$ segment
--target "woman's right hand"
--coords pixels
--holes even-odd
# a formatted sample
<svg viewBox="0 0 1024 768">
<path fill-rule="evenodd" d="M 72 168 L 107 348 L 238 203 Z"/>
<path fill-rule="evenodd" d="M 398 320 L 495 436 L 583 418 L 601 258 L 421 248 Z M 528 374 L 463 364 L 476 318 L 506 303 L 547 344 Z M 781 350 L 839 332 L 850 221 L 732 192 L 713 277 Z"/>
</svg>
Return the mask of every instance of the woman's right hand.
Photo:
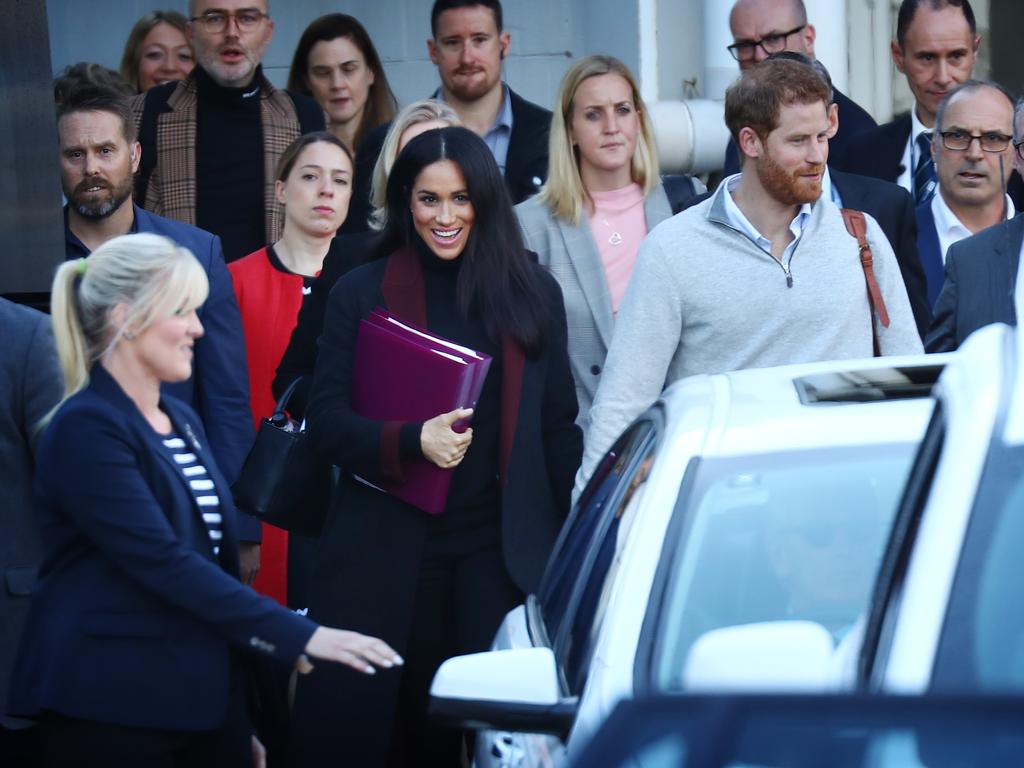
<svg viewBox="0 0 1024 768">
<path fill-rule="evenodd" d="M 320 626 L 314 631 L 305 648 L 305 654 L 300 656 L 296 664 L 296 670 L 303 674 L 308 673 L 314 668 L 306 655 L 347 665 L 360 672 L 371 674 L 375 673 L 375 667 L 390 668 L 401 665 L 405 662 L 393 649 L 380 639 L 355 632 Z"/>
<path fill-rule="evenodd" d="M 455 432 L 452 428 L 453 423 L 472 415 L 474 409 L 457 409 L 428 420 L 423 425 L 420 438 L 423 456 L 439 467 L 445 469 L 452 469 L 461 462 L 472 440 L 472 429 L 468 428 L 462 433 Z"/>
</svg>

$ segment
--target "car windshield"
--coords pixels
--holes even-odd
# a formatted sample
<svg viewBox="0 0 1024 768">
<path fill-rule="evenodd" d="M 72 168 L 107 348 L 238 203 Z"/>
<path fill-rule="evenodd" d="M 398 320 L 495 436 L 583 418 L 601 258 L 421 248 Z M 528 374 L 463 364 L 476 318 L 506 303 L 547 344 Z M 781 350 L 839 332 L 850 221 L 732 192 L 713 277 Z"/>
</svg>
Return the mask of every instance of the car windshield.
<svg viewBox="0 0 1024 768">
<path fill-rule="evenodd" d="M 652 668 L 654 688 L 667 692 L 688 687 L 690 651 L 696 641 L 711 630 L 763 622 L 796 621 L 813 622 L 825 628 L 836 645 L 848 634 L 866 610 L 874 580 L 916 446 L 912 443 L 783 453 L 702 460 L 689 493 L 682 492 L 669 533 L 661 568 L 667 577 L 658 615 Z"/>
<path fill-rule="evenodd" d="M 1024 602 L 1021 598 L 1024 572 L 1024 446 L 1009 446 L 997 441 L 990 451 L 979 487 L 945 617 L 933 674 L 933 687 L 939 690 L 984 690 L 1021 692 L 1024 688 Z"/>
</svg>

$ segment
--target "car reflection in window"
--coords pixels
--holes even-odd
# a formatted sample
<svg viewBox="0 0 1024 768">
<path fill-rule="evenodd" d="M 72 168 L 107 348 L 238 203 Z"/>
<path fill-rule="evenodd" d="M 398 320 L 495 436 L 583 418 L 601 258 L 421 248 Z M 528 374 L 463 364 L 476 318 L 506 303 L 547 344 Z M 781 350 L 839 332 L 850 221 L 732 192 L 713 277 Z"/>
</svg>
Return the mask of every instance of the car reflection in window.
<svg viewBox="0 0 1024 768">
<path fill-rule="evenodd" d="M 653 667 L 655 688 L 675 691 L 687 687 L 684 673 L 691 648 L 700 637 L 713 630 L 762 622 L 803 621 L 822 626 L 837 646 L 864 614 L 914 451 L 913 445 L 884 445 L 702 461 L 689 499 L 680 501 L 676 514 L 683 536 L 670 536 L 679 552 L 669 559 L 666 597 L 662 605 Z"/>
</svg>

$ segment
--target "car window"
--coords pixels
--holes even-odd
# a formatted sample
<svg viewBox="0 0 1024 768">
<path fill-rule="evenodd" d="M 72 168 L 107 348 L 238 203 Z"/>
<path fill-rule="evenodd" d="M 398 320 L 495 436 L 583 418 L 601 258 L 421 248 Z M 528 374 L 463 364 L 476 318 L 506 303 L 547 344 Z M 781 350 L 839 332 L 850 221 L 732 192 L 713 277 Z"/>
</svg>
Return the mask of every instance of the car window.
<svg viewBox="0 0 1024 768">
<path fill-rule="evenodd" d="M 553 554 L 538 595 L 541 614 L 547 635 L 561 657 L 565 659 L 566 643 L 572 644 L 573 640 L 561 641 L 567 633 L 572 639 L 580 636 L 581 621 L 589 625 L 598 610 L 597 597 L 589 586 L 595 578 L 602 584 L 613 569 L 616 540 L 623 526 L 623 513 L 639 490 L 637 477 L 646 477 L 652 459 L 657 428 L 653 421 L 644 419 L 631 426 L 619 439 L 600 463 L 568 520 Z M 587 617 L 577 616 L 577 605 L 587 612 Z"/>
<path fill-rule="evenodd" d="M 681 496 L 666 542 L 661 568 L 669 569 L 657 621 L 653 670 L 656 689 L 677 691 L 686 687 L 685 671 L 691 646 L 710 630 L 761 622 L 795 620 L 812 621 L 826 628 L 837 645 L 863 617 L 916 446 L 902 444 L 768 454 L 701 461 L 688 500 Z"/>
<path fill-rule="evenodd" d="M 1009 447 L 996 442 L 991 450 L 983 473 L 953 585 L 949 606 L 944 622 L 933 674 L 933 687 L 940 690 L 964 690 L 1021 691 L 1024 687 L 1024 602 L 1020 599 L 1024 578 L 1024 446 Z"/>
</svg>

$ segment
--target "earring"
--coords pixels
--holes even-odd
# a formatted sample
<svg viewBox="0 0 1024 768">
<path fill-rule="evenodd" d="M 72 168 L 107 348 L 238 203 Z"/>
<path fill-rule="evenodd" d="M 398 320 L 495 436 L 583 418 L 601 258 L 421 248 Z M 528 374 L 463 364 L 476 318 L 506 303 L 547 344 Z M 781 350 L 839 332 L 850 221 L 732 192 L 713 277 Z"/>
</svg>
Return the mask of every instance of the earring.
<svg viewBox="0 0 1024 768">
<path fill-rule="evenodd" d="M 129 341 L 133 341 L 136 337 L 134 333 L 129 331 L 124 331 L 123 336 L 124 338 Z"/>
</svg>

